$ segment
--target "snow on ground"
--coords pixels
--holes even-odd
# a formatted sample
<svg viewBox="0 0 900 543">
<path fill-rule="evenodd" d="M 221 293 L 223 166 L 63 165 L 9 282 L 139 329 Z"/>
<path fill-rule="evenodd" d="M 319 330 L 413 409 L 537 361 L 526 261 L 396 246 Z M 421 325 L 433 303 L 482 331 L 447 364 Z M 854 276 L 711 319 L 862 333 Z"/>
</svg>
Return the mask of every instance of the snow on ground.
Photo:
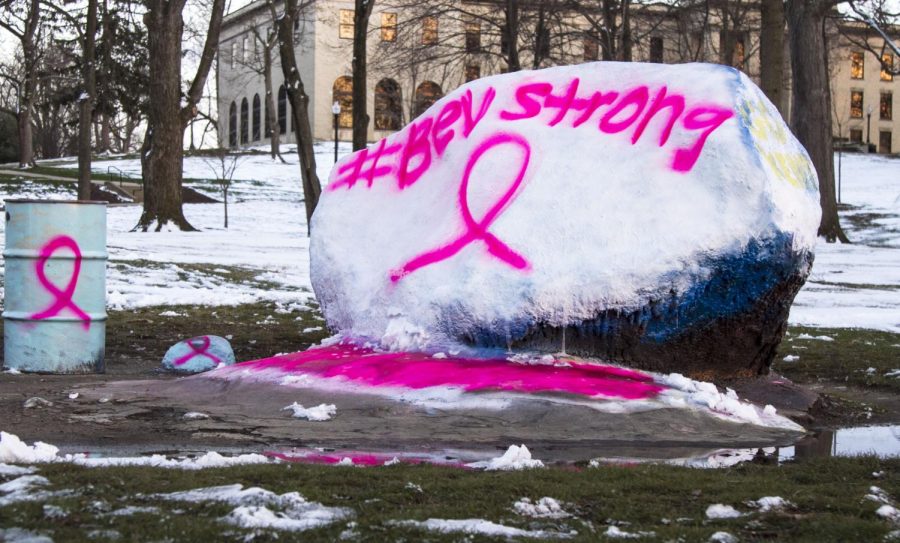
<svg viewBox="0 0 900 543">
<path fill-rule="evenodd" d="M 474 462 L 466 465 L 471 468 L 485 469 L 487 471 L 507 471 L 540 468 L 544 467 L 544 463 L 537 459 L 533 459 L 529 450 L 524 444 L 520 446 L 511 445 L 502 456 L 485 461 Z"/>
<path fill-rule="evenodd" d="M 130 232 L 140 216 L 140 206 L 117 206 L 109 208 L 109 243 L 108 303 L 114 309 L 181 304 L 230 305 L 260 301 L 276 302 L 285 309 L 306 307 L 313 299 L 309 276 L 308 237 L 296 155 L 291 144 L 284 146 L 285 164 L 262 153 L 241 157 L 230 193 L 233 201 L 229 206 L 230 229 L 222 227 L 222 205 L 186 204 L 185 215 L 202 232 L 163 232 L 148 234 Z M 820 239 L 812 275 L 792 307 L 790 323 L 823 327 L 857 327 L 900 332 L 900 160 L 874 155 L 847 154 L 842 157 L 842 202 L 851 208 L 841 212 L 842 223 L 854 244 L 829 244 Z M 75 191 L 28 181 L 21 184 L 0 183 L 0 199 L 11 197 L 71 197 Z M 189 186 L 218 197 L 216 184 L 202 180 L 214 177 L 206 157 L 186 157 L 184 170 Z M 324 183 L 334 162 L 332 142 L 324 142 L 316 145 L 317 172 Z M 139 159 L 94 161 L 94 171 L 105 173 L 110 165 L 136 176 L 140 170 Z M 349 145 L 341 144 L 340 154 L 349 152 Z M 76 167 L 72 161 L 58 166 Z"/>
<path fill-rule="evenodd" d="M 790 323 L 824 327 L 856 327 L 900 332 L 900 160 L 874 155 L 846 154 L 842 159 L 841 202 L 853 207 L 841 212 L 842 224 L 853 244 L 829 244 L 820 238 L 816 250 L 816 258 L 810 279 L 797 297 L 791 310 Z"/>
<path fill-rule="evenodd" d="M 336 406 L 332 404 L 320 404 L 314 407 L 306 408 L 300 404 L 295 402 L 290 405 L 283 408 L 283 410 L 291 410 L 294 418 L 306 419 L 310 421 L 326 421 L 331 419 L 336 413 Z"/>
<path fill-rule="evenodd" d="M 440 519 L 432 518 L 425 521 L 408 520 L 404 521 L 392 521 L 388 524 L 399 526 L 414 528 L 446 534 L 460 533 L 470 535 L 479 535 L 497 538 L 502 537 L 509 539 L 516 538 L 538 538 L 542 539 L 561 538 L 569 538 L 575 536 L 578 532 L 557 532 L 545 530 L 526 530 L 508 526 L 481 519 Z"/>
</svg>

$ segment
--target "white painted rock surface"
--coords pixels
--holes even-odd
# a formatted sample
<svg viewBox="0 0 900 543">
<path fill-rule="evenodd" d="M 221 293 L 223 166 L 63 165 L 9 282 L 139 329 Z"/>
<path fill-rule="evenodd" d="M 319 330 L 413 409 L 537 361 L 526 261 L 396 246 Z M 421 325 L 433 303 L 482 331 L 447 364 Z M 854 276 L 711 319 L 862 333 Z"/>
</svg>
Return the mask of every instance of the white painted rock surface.
<svg viewBox="0 0 900 543">
<path fill-rule="evenodd" d="M 809 271 L 820 212 L 816 177 L 808 156 L 759 89 L 743 73 L 717 64 L 662 65 L 602 62 L 493 76 L 472 82 L 450 93 L 402 130 L 337 163 L 312 221 L 311 268 L 313 287 L 333 331 L 377 340 L 390 349 L 427 349 L 454 343 L 503 348 L 520 345 L 556 350 L 566 328 L 570 352 L 598 355 L 661 370 L 683 369 L 689 356 L 717 364 L 763 372 L 780 340 L 790 303 Z M 753 350 L 739 359 L 718 360 L 728 345 Z M 701 352 L 710 338 L 727 338 Z"/>
<path fill-rule="evenodd" d="M 212 335 L 191 338 L 177 343 L 168 349 L 161 364 L 166 370 L 188 373 L 197 373 L 207 371 L 223 365 L 231 365 L 235 363 L 235 355 L 229 342 L 224 338 Z"/>
</svg>

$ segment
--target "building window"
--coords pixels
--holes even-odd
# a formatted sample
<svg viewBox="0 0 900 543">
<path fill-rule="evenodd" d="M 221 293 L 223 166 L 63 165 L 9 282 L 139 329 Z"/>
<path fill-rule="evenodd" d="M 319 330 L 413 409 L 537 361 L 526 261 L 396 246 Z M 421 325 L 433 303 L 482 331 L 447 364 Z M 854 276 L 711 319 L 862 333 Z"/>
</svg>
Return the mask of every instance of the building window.
<svg viewBox="0 0 900 543">
<path fill-rule="evenodd" d="M 397 13 L 389 12 L 381 13 L 381 41 L 392 42 L 396 41 L 397 29 Z"/>
<path fill-rule="evenodd" d="M 237 147 L 237 110 L 236 103 L 233 101 L 230 106 L 229 111 L 229 147 Z"/>
<path fill-rule="evenodd" d="M 386 78 L 379 81 L 375 87 L 374 104 L 374 110 L 375 116 L 374 121 L 375 129 L 380 130 L 399 130 L 402 125 L 402 109 L 401 94 L 399 85 L 395 80 Z"/>
<path fill-rule="evenodd" d="M 249 38 L 246 34 L 242 39 L 242 60 L 245 64 L 249 61 L 250 50 L 249 43 Z"/>
<path fill-rule="evenodd" d="M 590 36 L 588 36 L 583 39 L 583 61 L 595 61 L 599 59 L 599 44 L 598 40 Z"/>
<path fill-rule="evenodd" d="M 283 84 L 279 89 L 277 100 L 277 117 L 279 128 L 279 133 L 283 135 L 287 130 L 287 93 Z"/>
<path fill-rule="evenodd" d="M 851 79 L 864 79 L 864 53 L 860 52 L 851 52 L 850 56 L 851 64 L 850 71 Z"/>
<path fill-rule="evenodd" d="M 440 86 L 432 81 L 424 81 L 417 87 L 415 95 L 414 114 L 415 118 L 421 115 L 438 100 L 443 96 L 443 94 Z"/>
<path fill-rule="evenodd" d="M 855 90 L 851 91 L 851 95 L 850 106 L 851 110 L 850 114 L 851 118 L 863 118 L 863 91 L 859 90 Z"/>
<path fill-rule="evenodd" d="M 474 64 L 472 65 L 467 65 L 465 69 L 465 78 L 466 82 L 474 81 L 480 77 L 481 72 L 480 65 Z"/>
<path fill-rule="evenodd" d="M 882 56 L 882 66 L 881 73 L 880 77 L 882 81 L 893 81 L 894 58 L 893 54 L 889 53 L 884 53 Z"/>
<path fill-rule="evenodd" d="M 423 19 L 422 34 L 422 45 L 435 45 L 438 41 L 438 19 L 435 17 L 426 17 Z"/>
<path fill-rule="evenodd" d="M 477 53 L 481 51 L 481 28 L 480 23 L 476 21 L 477 22 L 470 22 L 466 23 L 465 32 L 465 45 L 467 53 Z"/>
<path fill-rule="evenodd" d="M 260 141 L 260 99 L 258 94 L 255 94 L 253 99 L 252 110 L 252 141 Z"/>
<path fill-rule="evenodd" d="M 241 106 L 240 117 L 240 130 L 241 136 L 240 140 L 242 145 L 248 143 L 249 139 L 249 125 L 248 127 L 249 113 L 248 102 L 246 98 L 243 98 Z"/>
<path fill-rule="evenodd" d="M 354 10 L 341 9 L 339 12 L 339 38 L 346 39 L 353 39 L 354 35 Z"/>
<path fill-rule="evenodd" d="M 232 41 L 231 45 L 230 68 L 235 68 L 235 64 L 238 56 L 238 45 L 237 41 Z"/>
<path fill-rule="evenodd" d="M 862 143 L 863 136 L 863 132 L 861 128 L 859 129 L 850 129 L 850 141 L 856 143 Z"/>
<path fill-rule="evenodd" d="M 892 120 L 892 92 L 882 92 L 880 96 L 880 120 Z"/>
<path fill-rule="evenodd" d="M 332 96 L 333 100 L 339 103 L 341 110 L 338 120 L 338 126 L 341 128 L 352 128 L 353 108 L 352 85 L 352 78 L 348 76 L 341 76 L 334 81 L 333 88 L 333 92 Z"/>
<path fill-rule="evenodd" d="M 649 58 L 650 62 L 657 63 L 663 63 L 663 37 L 651 37 L 650 42 L 650 54 Z"/>
</svg>

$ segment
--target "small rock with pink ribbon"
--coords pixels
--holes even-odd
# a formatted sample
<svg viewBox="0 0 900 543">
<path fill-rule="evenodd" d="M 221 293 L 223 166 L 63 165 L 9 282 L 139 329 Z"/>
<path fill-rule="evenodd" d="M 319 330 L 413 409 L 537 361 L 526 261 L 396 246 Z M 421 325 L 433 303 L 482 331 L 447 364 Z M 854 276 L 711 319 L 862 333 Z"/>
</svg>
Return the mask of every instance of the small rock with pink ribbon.
<svg viewBox="0 0 900 543">
<path fill-rule="evenodd" d="M 203 335 L 184 340 L 170 347 L 164 356 L 162 364 L 165 370 L 187 373 L 201 373 L 225 365 L 231 365 L 235 363 L 235 358 L 233 350 L 229 342 L 224 338 L 212 335 Z"/>
</svg>

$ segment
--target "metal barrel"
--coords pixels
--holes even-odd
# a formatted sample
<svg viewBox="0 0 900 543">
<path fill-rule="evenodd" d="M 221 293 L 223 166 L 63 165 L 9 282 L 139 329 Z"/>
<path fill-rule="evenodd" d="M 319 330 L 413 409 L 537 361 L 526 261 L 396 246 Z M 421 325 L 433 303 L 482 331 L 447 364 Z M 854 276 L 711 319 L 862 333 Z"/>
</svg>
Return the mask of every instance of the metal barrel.
<svg viewBox="0 0 900 543">
<path fill-rule="evenodd" d="M 88 201 L 6 200 L 4 312 L 4 367 L 25 372 L 56 373 L 87 373 L 104 371 L 106 318 L 106 202 Z"/>
</svg>

